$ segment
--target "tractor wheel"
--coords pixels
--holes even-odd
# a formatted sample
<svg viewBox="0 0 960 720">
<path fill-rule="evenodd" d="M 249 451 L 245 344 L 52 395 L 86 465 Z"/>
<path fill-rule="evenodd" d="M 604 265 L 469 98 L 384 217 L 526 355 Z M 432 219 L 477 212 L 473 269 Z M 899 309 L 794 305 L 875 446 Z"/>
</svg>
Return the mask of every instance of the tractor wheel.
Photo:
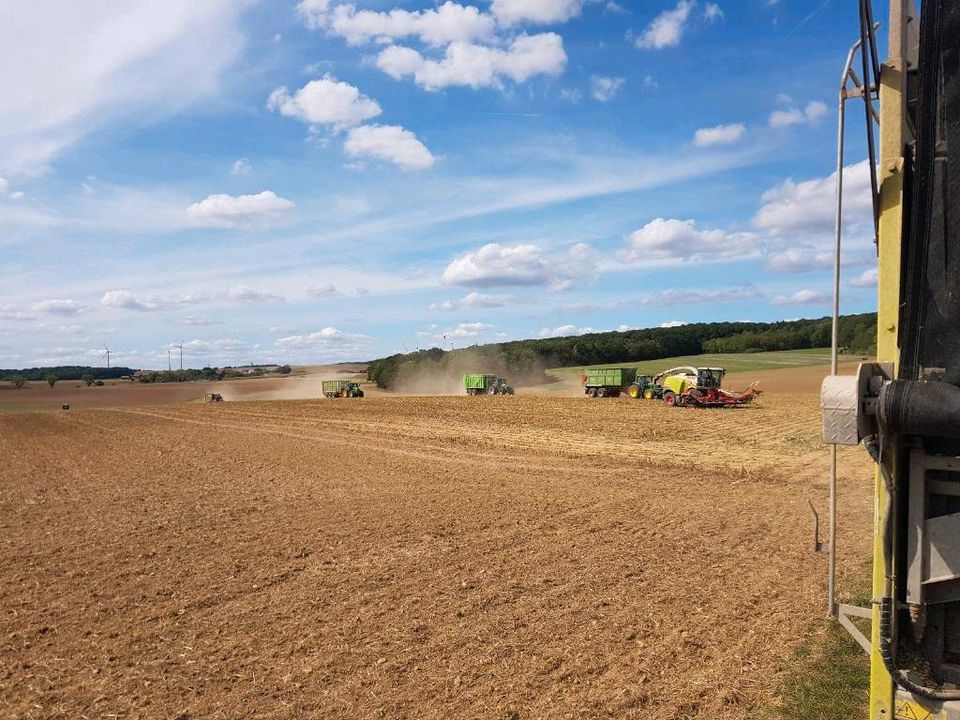
<svg viewBox="0 0 960 720">
<path fill-rule="evenodd" d="M 675 395 L 672 391 L 668 391 L 664 393 L 663 399 L 665 404 L 670 407 L 673 407 L 677 405 L 677 400 Z"/>
<path fill-rule="evenodd" d="M 639 386 L 635 385 L 630 385 L 628 390 L 628 394 L 631 398 L 636 399 L 641 398 L 641 392 Z"/>
<path fill-rule="evenodd" d="M 652 389 L 651 388 L 647 388 L 643 393 L 643 398 L 647 400 L 653 399 L 654 397 L 654 393 Z"/>
<path fill-rule="evenodd" d="M 507 395 L 511 395 L 511 396 L 515 394 L 515 390 L 512 386 L 508 386 L 507 389 Z"/>
</svg>

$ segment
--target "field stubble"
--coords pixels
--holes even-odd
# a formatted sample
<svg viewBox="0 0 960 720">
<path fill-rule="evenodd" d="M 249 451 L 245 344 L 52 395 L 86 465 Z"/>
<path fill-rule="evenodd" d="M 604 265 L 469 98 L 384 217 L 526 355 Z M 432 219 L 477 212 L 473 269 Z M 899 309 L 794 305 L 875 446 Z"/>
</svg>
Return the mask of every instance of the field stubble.
<svg viewBox="0 0 960 720">
<path fill-rule="evenodd" d="M 744 718 L 769 703 L 800 636 L 823 613 L 824 557 L 811 554 L 807 498 L 823 501 L 826 451 L 819 443 L 816 396 L 779 394 L 750 409 L 726 411 L 669 410 L 658 403 L 577 398 L 368 398 L 363 401 L 240 403 L 0 416 L 0 607 L 0 713 L 14 717 L 241 717 Z M 842 455 L 844 573 L 859 570 L 869 542 L 870 482 L 867 462 L 854 450 Z"/>
</svg>

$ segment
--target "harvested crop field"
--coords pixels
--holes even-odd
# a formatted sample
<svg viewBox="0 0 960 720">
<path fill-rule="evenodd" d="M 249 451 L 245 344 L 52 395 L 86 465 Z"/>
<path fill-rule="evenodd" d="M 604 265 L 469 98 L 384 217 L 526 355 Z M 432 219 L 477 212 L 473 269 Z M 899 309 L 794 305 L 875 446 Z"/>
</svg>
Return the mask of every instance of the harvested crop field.
<svg viewBox="0 0 960 720">
<path fill-rule="evenodd" d="M 527 397 L 367 398 L 363 400 L 226 403 L 0 416 L 0 715 L 5 717 L 358 718 L 745 718 L 775 702 L 778 683 L 800 638 L 824 612 L 825 558 L 812 553 L 807 498 L 825 508 L 826 451 L 819 443 L 817 397 L 769 394 L 758 407 L 724 411 L 671 410 L 656 402 Z M 868 552 L 871 478 L 865 454 L 856 449 L 841 453 L 842 576 L 858 573 Z"/>
</svg>

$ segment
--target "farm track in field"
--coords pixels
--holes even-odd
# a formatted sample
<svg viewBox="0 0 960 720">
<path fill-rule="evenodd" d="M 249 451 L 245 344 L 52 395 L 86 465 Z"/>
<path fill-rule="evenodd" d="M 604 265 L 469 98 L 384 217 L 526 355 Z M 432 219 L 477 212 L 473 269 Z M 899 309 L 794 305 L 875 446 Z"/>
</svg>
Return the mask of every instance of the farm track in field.
<svg viewBox="0 0 960 720">
<path fill-rule="evenodd" d="M 808 497 L 822 503 L 826 454 L 818 439 L 819 415 L 815 395 L 772 395 L 759 406 L 730 412 L 669 409 L 657 403 L 577 398 L 369 398 L 359 401 L 274 401 L 0 416 L 0 716 L 23 718 L 89 717 L 318 718 L 747 718 L 776 701 L 775 688 L 801 635 L 822 612 L 824 559 L 809 552 Z M 867 460 L 854 451 L 842 453 L 842 578 L 859 571 L 868 547 L 871 484 Z"/>
</svg>

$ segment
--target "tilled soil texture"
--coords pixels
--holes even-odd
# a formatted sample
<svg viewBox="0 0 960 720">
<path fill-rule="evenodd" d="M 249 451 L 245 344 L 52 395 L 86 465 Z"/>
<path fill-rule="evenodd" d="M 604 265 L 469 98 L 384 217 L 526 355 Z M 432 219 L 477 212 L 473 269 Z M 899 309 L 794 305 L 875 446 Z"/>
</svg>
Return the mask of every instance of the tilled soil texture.
<svg viewBox="0 0 960 720">
<path fill-rule="evenodd" d="M 15 718 L 745 718 L 769 703 L 801 637 L 824 612 L 825 557 L 812 553 L 808 497 L 824 506 L 826 449 L 819 443 L 817 397 L 780 395 L 744 410 L 671 409 L 655 402 L 577 398 L 371 398 L 355 401 L 239 403 L 0 416 L 0 716 Z M 864 452 L 842 453 L 843 571 L 860 571 L 869 546 L 870 474 Z"/>
</svg>

